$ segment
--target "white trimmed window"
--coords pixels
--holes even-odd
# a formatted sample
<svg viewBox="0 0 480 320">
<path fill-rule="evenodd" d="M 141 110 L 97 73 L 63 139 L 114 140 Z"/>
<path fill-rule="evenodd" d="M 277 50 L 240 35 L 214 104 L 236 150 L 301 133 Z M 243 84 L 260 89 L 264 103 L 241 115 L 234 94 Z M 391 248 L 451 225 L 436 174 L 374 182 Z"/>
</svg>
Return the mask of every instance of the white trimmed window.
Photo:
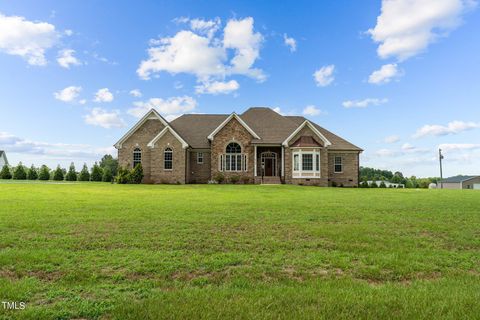
<svg viewBox="0 0 480 320">
<path fill-rule="evenodd" d="M 234 172 L 248 171 L 247 160 L 247 155 L 242 153 L 241 147 L 238 143 L 232 142 L 227 145 L 225 150 L 225 154 L 219 155 L 219 171 Z"/>
<path fill-rule="evenodd" d="M 293 151 L 293 161 L 292 170 L 293 168 L 292 177 L 295 178 L 320 178 L 320 149 L 300 149 Z"/>
<path fill-rule="evenodd" d="M 164 151 L 164 169 L 167 170 L 172 170 L 173 168 L 173 150 L 170 148 L 166 148 Z"/>
<path fill-rule="evenodd" d="M 203 152 L 197 152 L 197 164 L 203 164 L 204 156 Z"/>
<path fill-rule="evenodd" d="M 343 168 L 342 157 L 340 156 L 335 156 L 334 159 L 334 173 L 341 173 L 343 172 Z"/>
<path fill-rule="evenodd" d="M 142 154 L 141 153 L 141 149 L 137 148 L 135 148 L 133 152 L 133 167 L 135 168 L 137 164 L 141 164 L 141 158 Z"/>
</svg>

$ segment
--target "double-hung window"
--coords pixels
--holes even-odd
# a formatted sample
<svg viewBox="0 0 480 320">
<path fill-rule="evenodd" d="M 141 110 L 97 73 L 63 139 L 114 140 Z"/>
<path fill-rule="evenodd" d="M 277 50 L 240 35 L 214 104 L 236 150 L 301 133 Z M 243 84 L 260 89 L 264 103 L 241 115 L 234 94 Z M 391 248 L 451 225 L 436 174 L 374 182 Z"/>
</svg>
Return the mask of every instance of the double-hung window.
<svg viewBox="0 0 480 320">
<path fill-rule="evenodd" d="M 197 152 L 197 164 L 203 164 L 204 156 L 203 152 Z"/>
<path fill-rule="evenodd" d="M 334 172 L 337 173 L 341 173 L 343 172 L 343 168 L 342 157 L 340 156 L 335 156 L 334 159 Z"/>
<path fill-rule="evenodd" d="M 135 148 L 133 152 L 133 167 L 135 168 L 137 164 L 141 164 L 141 155 L 142 157 L 141 150 L 139 148 Z"/>
</svg>

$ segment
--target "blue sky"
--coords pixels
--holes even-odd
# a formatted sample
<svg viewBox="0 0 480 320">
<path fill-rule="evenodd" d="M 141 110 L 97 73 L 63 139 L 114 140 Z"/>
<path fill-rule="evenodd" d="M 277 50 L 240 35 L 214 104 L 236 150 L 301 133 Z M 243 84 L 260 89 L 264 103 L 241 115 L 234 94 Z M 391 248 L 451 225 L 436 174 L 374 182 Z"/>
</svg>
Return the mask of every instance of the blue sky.
<svg viewBox="0 0 480 320">
<path fill-rule="evenodd" d="M 269 106 L 281 113 L 303 115 L 363 148 L 360 165 L 403 171 L 407 175 L 438 176 L 437 154 L 439 145 L 445 150 L 445 174 L 480 174 L 480 32 L 480 11 L 475 0 L 385 0 L 381 1 L 240 1 L 138 1 L 134 2 L 118 1 L 5 1 L 0 3 L 0 148 L 6 150 L 10 163 L 60 165 L 92 163 L 106 153 L 116 153 L 112 146 L 147 108 L 155 107 L 169 119 L 186 112 L 207 113 L 240 113 L 252 106 Z"/>
</svg>

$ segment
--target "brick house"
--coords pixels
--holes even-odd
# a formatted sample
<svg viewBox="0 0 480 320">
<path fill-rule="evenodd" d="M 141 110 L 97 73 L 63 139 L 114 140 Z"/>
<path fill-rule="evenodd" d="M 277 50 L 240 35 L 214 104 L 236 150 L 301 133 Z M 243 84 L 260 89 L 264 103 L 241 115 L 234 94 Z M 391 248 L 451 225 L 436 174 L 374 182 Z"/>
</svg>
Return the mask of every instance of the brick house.
<svg viewBox="0 0 480 320">
<path fill-rule="evenodd" d="M 144 168 L 144 183 L 205 183 L 221 175 L 228 181 L 234 176 L 242 182 L 257 183 L 282 183 L 327 186 L 334 184 L 346 186 L 358 186 L 360 148 L 301 116 L 283 116 L 268 108 L 250 108 L 242 114 L 186 114 L 168 123 L 155 109 L 151 110 L 114 145 L 118 150 L 119 165 L 131 168 L 140 162 Z"/>
</svg>

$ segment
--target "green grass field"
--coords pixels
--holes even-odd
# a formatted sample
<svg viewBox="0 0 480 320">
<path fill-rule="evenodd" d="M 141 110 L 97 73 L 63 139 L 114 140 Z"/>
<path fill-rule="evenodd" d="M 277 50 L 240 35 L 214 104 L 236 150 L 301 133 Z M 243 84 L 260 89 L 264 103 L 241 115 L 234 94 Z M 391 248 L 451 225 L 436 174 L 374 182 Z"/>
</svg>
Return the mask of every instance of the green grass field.
<svg viewBox="0 0 480 320">
<path fill-rule="evenodd" d="M 465 190 L 420 190 L 356 189 L 280 186 L 189 185 L 185 186 L 119 185 L 98 183 L 50 184 L 0 183 L 0 300 L 5 301 L 23 301 L 27 303 L 24 311 L 5 311 L 0 304 L 1 319 L 317 319 L 322 318 L 389 319 L 479 319 L 480 313 L 480 192 Z"/>
</svg>

